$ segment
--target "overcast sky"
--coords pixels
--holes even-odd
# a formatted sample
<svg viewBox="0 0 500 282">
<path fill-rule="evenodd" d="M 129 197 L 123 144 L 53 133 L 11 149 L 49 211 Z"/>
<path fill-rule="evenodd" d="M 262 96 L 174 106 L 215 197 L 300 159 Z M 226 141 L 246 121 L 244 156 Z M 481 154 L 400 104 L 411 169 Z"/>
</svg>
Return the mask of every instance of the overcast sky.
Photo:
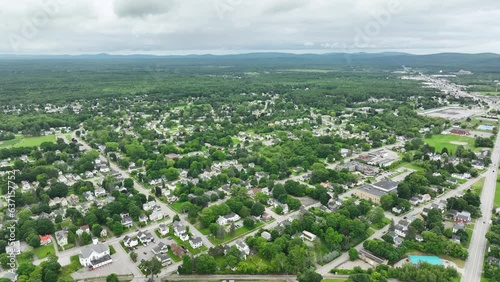
<svg viewBox="0 0 500 282">
<path fill-rule="evenodd" d="M 0 54 L 67 54 L 100 53 L 129 54 L 133 53 L 156 54 L 191 54 L 210 53 L 217 54 L 262 51 L 286 51 L 298 53 L 400 51 L 412 53 L 463 52 L 479 53 L 484 52 L 500 53 L 500 0 L 252 0 L 14 0 L 0 0 Z"/>
</svg>

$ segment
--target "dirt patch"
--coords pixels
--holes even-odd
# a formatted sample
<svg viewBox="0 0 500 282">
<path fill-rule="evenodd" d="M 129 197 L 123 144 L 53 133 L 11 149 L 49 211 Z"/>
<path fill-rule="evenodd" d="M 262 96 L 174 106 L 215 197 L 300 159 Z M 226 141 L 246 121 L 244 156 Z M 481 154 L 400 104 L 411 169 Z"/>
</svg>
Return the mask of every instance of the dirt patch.
<svg viewBox="0 0 500 282">
<path fill-rule="evenodd" d="M 469 144 L 466 142 L 454 141 L 450 141 L 451 144 L 458 145 L 466 146 Z"/>
</svg>

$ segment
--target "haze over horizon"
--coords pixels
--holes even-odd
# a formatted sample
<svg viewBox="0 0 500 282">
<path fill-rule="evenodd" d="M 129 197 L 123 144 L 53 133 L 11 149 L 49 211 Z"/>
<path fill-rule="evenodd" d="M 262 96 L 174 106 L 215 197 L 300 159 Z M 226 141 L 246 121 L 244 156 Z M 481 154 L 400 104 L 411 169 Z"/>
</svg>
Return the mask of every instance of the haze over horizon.
<svg viewBox="0 0 500 282">
<path fill-rule="evenodd" d="M 376 0 L 334 1 L 280 0 L 267 1 L 219 0 L 202 1 L 158 0 L 135 1 L 131 0 L 73 0 L 26 0 L 22 3 L 6 2 L 0 8 L 0 54 L 45 54 L 49 55 L 70 54 L 139 54 L 164 55 L 213 54 L 217 55 L 262 52 L 308 53 L 375 52 L 402 52 L 414 54 L 430 54 L 446 52 L 469 53 L 500 53 L 500 24 L 494 24 L 500 20 L 500 4 L 492 0 L 483 0 L 480 5 L 471 0 L 443 0 L 438 3 L 428 0 L 411 3 L 399 0 Z"/>
</svg>

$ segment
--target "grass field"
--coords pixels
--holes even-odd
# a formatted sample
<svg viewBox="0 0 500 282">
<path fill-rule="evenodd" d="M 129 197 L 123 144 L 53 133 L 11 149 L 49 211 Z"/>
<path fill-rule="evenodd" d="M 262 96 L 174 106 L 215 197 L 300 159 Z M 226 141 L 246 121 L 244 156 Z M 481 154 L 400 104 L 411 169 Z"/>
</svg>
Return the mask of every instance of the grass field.
<svg viewBox="0 0 500 282">
<path fill-rule="evenodd" d="M 483 177 L 471 186 L 473 193 L 480 196 L 484 185 L 485 179 L 484 177 Z"/>
<path fill-rule="evenodd" d="M 434 135 L 430 138 L 428 138 L 422 140 L 430 146 L 435 147 L 436 152 L 440 152 L 446 147 L 450 151 L 455 152 L 457 147 L 459 143 L 463 143 L 465 147 L 474 148 L 474 139 L 469 137 L 453 135 Z M 451 143 L 453 142 L 458 142 L 455 144 Z"/>
<path fill-rule="evenodd" d="M 322 282 L 344 282 L 348 280 L 343 279 L 335 279 L 331 278 L 333 279 L 323 279 Z"/>
<path fill-rule="evenodd" d="M 54 256 L 55 252 L 54 247 L 52 243 L 51 243 L 48 245 L 39 247 L 33 250 L 38 258 L 39 259 L 45 258 L 46 257 L 50 254 L 53 254 Z"/>
<path fill-rule="evenodd" d="M 47 135 L 49 136 L 30 137 L 16 136 L 16 138 L 12 140 L 8 140 L 6 141 L 0 142 L 0 148 L 19 147 L 31 147 L 38 146 L 45 142 L 53 142 L 57 141 L 55 135 Z"/>
<path fill-rule="evenodd" d="M 499 183 L 500 177 L 500 172 L 497 177 L 496 188 L 494 203 L 495 206 L 500 207 L 500 181 Z"/>
</svg>

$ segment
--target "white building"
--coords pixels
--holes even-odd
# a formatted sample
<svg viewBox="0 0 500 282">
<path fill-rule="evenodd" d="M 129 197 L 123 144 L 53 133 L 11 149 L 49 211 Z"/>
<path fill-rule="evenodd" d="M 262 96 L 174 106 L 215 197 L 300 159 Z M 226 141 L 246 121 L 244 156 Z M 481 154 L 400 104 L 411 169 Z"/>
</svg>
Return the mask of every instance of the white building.
<svg viewBox="0 0 500 282">
<path fill-rule="evenodd" d="M 128 236 L 125 236 L 123 240 L 124 245 L 127 247 L 132 248 L 138 245 L 138 243 L 139 243 L 137 238 L 133 238 Z"/>
<path fill-rule="evenodd" d="M 79 257 L 80 265 L 91 268 L 96 268 L 107 264 L 112 263 L 112 259 L 110 255 L 110 251 L 109 246 L 101 243 L 97 243 L 83 248 L 80 253 Z"/>
<path fill-rule="evenodd" d="M 230 214 L 223 216 L 219 216 L 218 220 L 217 218 L 217 223 L 220 225 L 225 225 L 231 222 L 234 222 L 240 220 L 240 216 L 239 215 L 234 213 L 230 213 Z"/>
<path fill-rule="evenodd" d="M 199 237 L 194 237 L 196 238 L 191 238 L 189 241 L 192 248 L 195 249 L 200 248 L 203 244 L 202 239 Z"/>
</svg>

